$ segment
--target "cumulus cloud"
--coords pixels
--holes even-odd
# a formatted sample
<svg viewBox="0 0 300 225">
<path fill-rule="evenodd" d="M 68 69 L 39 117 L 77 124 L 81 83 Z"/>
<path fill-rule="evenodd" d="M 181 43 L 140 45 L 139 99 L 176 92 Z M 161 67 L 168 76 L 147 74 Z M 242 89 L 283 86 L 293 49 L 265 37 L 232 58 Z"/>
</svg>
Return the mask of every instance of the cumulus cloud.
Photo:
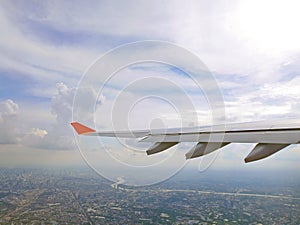
<svg viewBox="0 0 300 225">
<path fill-rule="evenodd" d="M 48 131 L 37 129 L 32 130 L 30 134 L 26 136 L 26 144 L 31 143 L 31 145 L 37 147 L 46 149 L 61 150 L 70 150 L 75 149 L 74 139 L 72 134 L 72 130 L 70 124 L 72 121 L 72 115 L 73 99 L 76 92 L 76 88 L 69 88 L 65 83 L 60 82 L 56 84 L 56 93 L 52 96 L 51 103 L 51 113 L 54 115 L 55 119 L 54 123 L 51 126 Z"/>
<path fill-rule="evenodd" d="M 57 83 L 56 87 L 57 89 L 57 93 L 52 97 L 51 104 L 51 109 L 52 113 L 56 116 L 56 120 L 58 124 L 63 125 L 69 122 L 70 122 L 71 118 L 73 101 L 75 90 L 68 87 L 63 83 Z"/>
<path fill-rule="evenodd" d="M 19 114 L 19 105 L 10 99 L 0 102 L 0 125 L 6 129 L 0 129 L 0 144 L 9 144 L 18 143 L 27 146 L 44 149 L 63 150 L 75 149 L 73 134 L 70 124 L 72 118 L 73 98 L 77 91 L 77 88 L 69 88 L 65 83 L 57 83 L 56 87 L 57 91 L 52 97 L 51 106 L 51 111 L 55 118 L 55 121 L 53 122 L 48 130 L 37 127 L 30 127 L 30 124 L 26 124 L 26 120 L 22 122 L 22 129 L 26 134 L 20 132 L 20 126 L 18 121 L 20 121 Z M 92 117 L 93 113 L 88 111 L 90 109 L 86 107 L 86 98 L 96 98 L 96 93 L 90 90 L 81 90 L 78 104 L 84 109 L 83 112 Z M 100 96 L 97 102 L 98 105 L 102 104 L 105 99 L 104 96 Z"/>
<path fill-rule="evenodd" d="M 38 128 L 31 128 L 27 127 L 31 125 L 26 123 L 26 121 L 22 121 L 22 124 L 20 124 L 21 119 L 20 118 L 20 110 L 19 105 L 12 100 L 8 99 L 0 102 L 0 125 L 3 129 L 0 129 L 0 144 L 21 144 L 27 146 L 40 146 L 44 138 L 47 136 L 48 132 L 45 130 Z M 26 132 L 29 128 L 31 131 Z M 25 135 L 23 132 L 25 129 Z"/>
<path fill-rule="evenodd" d="M 1 125 L 0 134 L 0 143 L 3 144 L 9 144 L 16 143 L 18 142 L 17 129 L 17 123 L 16 118 L 19 112 L 19 107 L 17 103 L 10 99 L 7 99 L 7 100 L 0 102 L 0 127 Z"/>
<path fill-rule="evenodd" d="M 45 136 L 49 133 L 47 131 L 39 128 L 32 128 L 30 132 L 29 133 L 24 135 L 21 140 L 21 143 L 26 146 L 35 147 L 41 147 L 44 140 L 45 140 Z"/>
<path fill-rule="evenodd" d="M 46 137 L 44 136 L 46 135 L 49 133 L 45 130 L 44 130 L 37 128 L 32 128 L 31 132 L 29 133 L 31 134 L 38 137 L 42 138 Z"/>
<path fill-rule="evenodd" d="M 80 96 L 78 103 L 83 108 L 83 112 L 91 118 L 93 114 L 93 111 L 89 111 L 91 107 L 87 107 L 86 103 L 86 99 L 96 99 L 96 92 L 89 89 L 87 90 L 83 89 L 79 91 L 75 88 L 71 88 L 61 82 L 56 85 L 57 90 L 56 94 L 52 97 L 51 104 L 51 113 L 55 116 L 56 120 L 52 127 L 44 137 L 45 138 L 40 138 L 42 142 L 41 147 L 51 149 L 60 149 L 64 150 L 69 149 L 74 149 L 75 147 L 73 133 L 70 124 L 72 120 L 73 101 L 75 94 Z M 101 105 L 105 98 L 104 97 L 100 97 L 96 104 Z M 87 118 L 82 119 L 86 120 Z"/>
<path fill-rule="evenodd" d="M 95 90 L 88 88 L 79 88 L 81 89 L 74 88 L 70 88 L 64 83 L 61 82 L 56 84 L 57 92 L 52 98 L 51 105 L 52 113 L 55 115 L 57 124 L 59 126 L 63 126 L 67 125 L 69 128 L 69 124 L 72 120 L 72 116 L 73 104 L 76 104 L 77 107 L 80 107 L 84 115 L 78 115 L 83 117 L 82 120 L 88 120 L 92 119 L 95 107 L 102 105 L 105 100 L 105 96 L 101 95 L 97 98 L 97 94 Z M 76 102 L 74 103 L 74 98 L 76 94 Z M 89 99 L 95 100 L 90 103 Z"/>
<path fill-rule="evenodd" d="M 19 108 L 18 104 L 16 104 L 13 100 L 9 99 L 8 99 L 7 100 L 0 102 L 0 122 L 3 122 L 4 118 L 7 118 L 16 116 L 18 112 Z"/>
</svg>

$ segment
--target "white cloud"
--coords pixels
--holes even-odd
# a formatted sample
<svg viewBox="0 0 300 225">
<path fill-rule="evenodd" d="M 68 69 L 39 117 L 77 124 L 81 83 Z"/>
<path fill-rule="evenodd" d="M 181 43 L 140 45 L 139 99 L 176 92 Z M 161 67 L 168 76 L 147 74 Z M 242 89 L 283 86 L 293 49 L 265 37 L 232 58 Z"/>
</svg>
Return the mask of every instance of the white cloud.
<svg viewBox="0 0 300 225">
<path fill-rule="evenodd" d="M 23 146 L 33 147 L 38 148 L 38 147 L 42 147 L 44 146 L 44 142 L 46 138 L 45 138 L 48 133 L 47 131 L 39 128 L 32 128 L 30 132 L 29 133 L 24 135 L 21 139 L 21 142 Z"/>
<path fill-rule="evenodd" d="M 0 2 L 0 69 L 13 71 L 12 76 L 24 76 L 32 78 L 38 85 L 29 87 L 26 93 L 34 96 L 51 98 L 51 110 L 49 105 L 48 112 L 38 116 L 37 123 L 33 117 L 43 111 L 33 108 L 20 115 L 20 111 L 26 110 L 11 100 L 0 102 L 0 125 L 9 129 L 0 131 L 0 143 L 22 143 L 27 146 L 56 149 L 69 149 L 74 147 L 71 126 L 73 97 L 77 90 L 70 87 L 75 85 L 80 75 L 94 58 L 118 44 L 140 39 L 156 39 L 174 42 L 194 52 L 214 71 L 224 93 L 229 120 L 233 122 L 277 118 L 289 115 L 296 116 L 300 113 L 299 95 L 299 32 L 296 26 L 298 21 L 292 18 L 298 18 L 296 10 L 298 3 L 293 2 L 265 3 L 254 1 L 243 3 L 236 1 L 226 2 L 192 1 L 184 2 L 180 1 L 166 2 L 156 1 L 146 2 L 132 1 L 116 2 L 112 1 L 83 3 L 79 1 L 74 2 L 60 1 L 47 1 L 31 3 L 27 1 L 9 2 Z M 152 115 L 173 121 L 169 124 L 176 124 L 177 114 L 169 111 L 160 105 L 152 102 L 150 106 L 140 107 L 139 112 L 130 118 L 137 122 L 138 128 L 148 126 Z M 84 121 L 91 120 L 94 107 L 85 100 L 96 97 L 94 90 L 80 90 L 78 104 L 85 109 L 85 114 L 77 116 Z M 113 104 L 110 99 L 100 96 L 100 102 L 107 102 L 96 112 L 100 113 L 98 122 L 103 127 L 109 127 L 111 122 L 110 111 Z M 126 83 L 132 71 L 128 70 L 126 75 L 110 82 L 116 89 L 111 89 L 107 92 L 113 96 Z M 184 83 L 186 87 L 195 90 L 192 84 L 185 79 L 164 73 L 165 77 L 179 84 Z M 195 95 L 194 99 L 199 108 L 196 109 L 202 120 L 207 120 L 203 101 Z M 156 82 L 148 82 L 146 87 L 166 90 L 169 86 Z M 134 99 L 137 95 L 142 96 L 143 86 L 138 93 L 126 96 L 127 100 Z M 28 132 L 21 141 L 18 133 L 20 129 Z M 281 4 L 285 16 L 281 19 L 276 12 L 281 10 Z M 153 72 L 141 72 L 140 76 L 154 76 Z M 260 9 L 257 15 L 253 17 L 253 10 Z M 51 37 L 63 40 L 53 43 Z M 61 81 L 55 89 L 53 84 Z M 177 98 L 179 103 L 185 100 Z M 30 106 L 36 103 L 30 101 Z M 92 44 L 86 43 L 91 40 Z M 121 110 L 119 114 L 125 113 Z M 84 39 L 81 43 L 80 38 Z"/>
<path fill-rule="evenodd" d="M 27 120 L 23 121 L 24 117 L 19 114 L 23 114 L 22 107 L 20 110 L 17 103 L 9 99 L 0 102 L 0 125 L 6 129 L 0 129 L 0 144 L 14 144 L 18 143 L 22 145 L 42 149 L 65 150 L 75 149 L 74 139 L 72 130 L 70 123 L 72 120 L 72 115 L 73 99 L 76 92 L 76 88 L 70 88 L 63 83 L 58 83 L 56 87 L 57 88 L 57 92 L 52 98 L 51 110 L 55 118 L 54 121 L 49 118 L 50 126 L 46 124 L 49 128 L 47 130 L 42 128 L 31 127 L 32 124 L 38 125 L 35 121 Z M 82 106 L 84 109 L 86 98 L 94 98 L 96 93 L 87 91 L 88 92 L 83 92 L 83 96 L 81 100 Z M 101 96 L 97 104 L 102 104 L 105 98 Z M 31 113 L 34 115 L 35 108 Z M 92 112 L 87 112 L 91 115 L 92 115 Z M 20 126 L 20 120 L 22 123 Z"/>
<path fill-rule="evenodd" d="M 51 125 L 53 126 L 48 131 L 48 133 L 43 140 L 43 147 L 49 149 L 59 149 L 63 150 L 70 149 L 75 149 L 74 139 L 72 129 L 69 122 L 72 122 L 73 101 L 75 94 L 79 95 L 78 102 L 82 108 L 85 116 L 89 115 L 87 119 L 86 116 L 82 121 L 91 120 L 93 113 L 93 111 L 89 111 L 90 107 L 86 103 L 86 99 L 96 99 L 96 93 L 91 90 L 78 90 L 75 88 L 70 88 L 65 84 L 61 82 L 56 84 L 57 92 L 52 98 L 51 105 L 51 110 L 56 119 L 55 123 Z M 98 99 L 97 104 L 101 105 L 106 98 L 103 96 Z"/>
<path fill-rule="evenodd" d="M 172 7 L 160 1 L 145 2 L 135 1 L 124 1 L 120 2 L 108 1 L 91 1 L 88 3 L 79 1 L 73 2 L 47 1 L 31 4 L 25 1 L 19 4 L 9 3 L 4 5 L 11 13 L 16 15 L 16 16 L 27 20 L 33 22 L 41 23 L 42 25 L 62 31 L 87 33 L 107 35 L 112 37 L 119 36 L 139 36 L 144 35 L 148 36 L 154 33 L 156 34 L 163 33 L 165 29 L 170 28 L 174 14 L 174 3 Z M 63 10 L 68 8 L 68 14 Z M 145 12 L 147 12 L 147 16 L 145 16 Z M 146 24 L 149 26 L 144 26 Z"/>
<path fill-rule="evenodd" d="M 253 32 L 245 38 L 244 33 L 239 30 L 240 22 L 250 21 L 253 26 L 260 25 L 258 21 L 252 17 L 252 11 L 259 2 L 241 4 L 243 3 L 235 1 L 224 3 L 220 1 L 212 3 L 204 1 L 193 1 L 185 2 L 177 1 L 170 3 L 158 1 L 144 2 L 129 1 L 121 2 L 93 2 L 89 4 L 78 2 L 74 3 L 50 1 L 33 4 L 21 1 L 17 4 L 8 2 L 2 3 L 1 24 L 2 34 L 0 38 L 2 45 L 2 62 L 0 66 L 20 71 L 42 81 L 58 81 L 78 77 L 95 57 L 115 46 L 108 41 L 113 38 L 118 39 L 120 43 L 125 43 L 131 40 L 156 39 L 172 41 L 195 52 L 211 69 L 221 74 L 236 74 L 249 77 L 248 82 L 256 85 L 262 82 L 271 82 L 279 80 L 285 75 L 280 72 L 280 66 L 291 59 L 292 55 L 299 54 L 295 47 L 276 54 L 268 49 L 259 49 L 253 41 L 262 35 L 258 32 Z M 61 45 L 47 41 L 51 36 L 60 35 L 64 38 L 69 34 L 87 35 L 100 40 L 93 47 L 78 44 L 74 48 L 71 37 L 68 45 Z M 288 4 L 281 2 L 275 6 L 281 5 L 291 9 L 295 3 L 289 1 Z M 249 10 L 250 16 L 246 17 L 242 12 L 248 8 L 244 5 L 251 4 Z M 289 36 L 293 36 L 296 29 L 288 29 Z M 265 27 L 272 26 L 269 18 L 265 23 Z M 269 8 L 265 8 L 264 11 L 268 17 Z M 68 8 L 68 13 L 64 13 L 64 8 Z M 242 26 L 247 30 L 252 27 Z M 100 35 L 108 36 L 112 38 L 105 38 Z M 288 17 L 288 21 L 293 19 Z M 282 33 L 279 28 L 278 32 Z"/>
<path fill-rule="evenodd" d="M 22 76 L 26 76 L 42 84 L 56 83 L 57 81 L 64 80 L 69 82 L 76 83 L 78 79 L 85 69 L 99 54 L 99 53 L 79 47 L 65 46 L 57 46 L 42 41 L 38 41 L 29 35 L 32 31 L 24 31 L 22 28 L 22 23 L 12 14 L 10 10 L 7 10 L 7 2 L 2 2 L 0 9 L 0 30 L 2 35 L 0 37 L 0 69 L 7 71 L 13 71 L 12 76 L 16 76 L 16 74 L 21 74 Z"/>
<path fill-rule="evenodd" d="M 49 133 L 45 130 L 44 130 L 37 128 L 32 128 L 31 132 L 29 133 L 31 134 L 38 137 L 43 138 Z"/>
<path fill-rule="evenodd" d="M 51 104 L 52 108 L 52 112 L 56 117 L 57 123 L 61 125 L 71 122 L 71 118 L 73 101 L 74 96 L 75 92 L 75 89 L 71 89 L 67 87 L 64 83 L 57 83 L 56 88 L 57 88 L 57 92 L 52 98 Z"/>
<path fill-rule="evenodd" d="M 232 99 L 225 99 L 226 111 L 227 116 L 230 121 L 234 122 L 238 121 L 242 122 L 247 121 L 281 119 L 294 118 L 300 116 L 300 106 L 299 102 L 300 98 L 300 91 L 299 87 L 300 83 L 300 79 L 297 75 L 295 78 L 284 81 L 270 83 L 254 88 L 247 89 L 233 88 L 230 90 Z"/>
<path fill-rule="evenodd" d="M 13 100 L 9 99 L 6 100 L 1 102 L 0 103 L 0 122 L 3 122 L 4 118 L 11 117 L 13 117 L 17 115 L 19 108 L 18 104 L 16 104 Z"/>
<path fill-rule="evenodd" d="M 6 100 L 1 102 L 0 103 L 0 127 L 1 125 L 0 134 L 0 143 L 3 144 L 7 144 L 16 143 L 18 142 L 17 129 L 18 123 L 16 120 L 19 110 L 19 106 L 13 100 L 9 99 Z"/>
</svg>

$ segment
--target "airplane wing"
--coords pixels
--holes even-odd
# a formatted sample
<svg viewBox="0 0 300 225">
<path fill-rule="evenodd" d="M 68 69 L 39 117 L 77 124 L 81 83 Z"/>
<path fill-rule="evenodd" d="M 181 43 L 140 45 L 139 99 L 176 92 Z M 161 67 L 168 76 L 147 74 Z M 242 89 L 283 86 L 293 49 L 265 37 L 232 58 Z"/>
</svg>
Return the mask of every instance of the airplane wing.
<svg viewBox="0 0 300 225">
<path fill-rule="evenodd" d="M 140 141 L 145 142 L 151 142 L 154 144 L 146 151 L 148 155 L 158 153 L 174 146 L 180 142 L 198 142 L 190 151 L 186 153 L 186 159 L 196 158 L 210 153 L 231 143 L 258 143 L 244 160 L 247 163 L 265 158 L 275 153 L 292 144 L 300 144 L 300 121 L 293 121 L 295 120 L 287 122 L 264 122 L 238 123 L 226 125 L 218 125 L 198 127 L 179 128 L 146 130 L 99 132 L 77 122 L 70 123 L 79 135 L 94 136 L 116 137 L 123 138 L 140 138 Z"/>
</svg>

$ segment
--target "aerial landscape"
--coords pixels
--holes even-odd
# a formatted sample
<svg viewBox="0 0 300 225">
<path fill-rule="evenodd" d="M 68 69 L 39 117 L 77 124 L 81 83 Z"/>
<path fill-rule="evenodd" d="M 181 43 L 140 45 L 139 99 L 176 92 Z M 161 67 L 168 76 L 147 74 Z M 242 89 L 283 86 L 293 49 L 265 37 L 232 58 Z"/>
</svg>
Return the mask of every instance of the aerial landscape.
<svg viewBox="0 0 300 225">
<path fill-rule="evenodd" d="M 1 173 L 1 195 L 0 204 L 2 224 L 104 224 L 116 224 L 121 222 L 125 224 L 299 224 L 300 198 L 299 184 L 300 180 L 299 174 L 293 173 L 288 174 L 296 177 L 292 179 L 281 173 L 275 175 L 270 171 L 263 174 L 254 174 L 244 171 L 242 176 L 236 172 L 221 171 L 214 171 L 207 174 L 201 174 L 194 171 L 185 171 L 177 175 L 168 181 L 149 187 L 128 187 L 121 184 L 117 185 L 101 178 L 87 169 L 38 170 L 34 169 L 3 169 Z"/>
<path fill-rule="evenodd" d="M 173 0 L 154 1 L 54 0 L 1 0 L 0 6 L 0 224 L 201 224 L 249 224 L 253 225 L 284 224 L 300 225 L 300 44 L 299 15 L 300 2 L 295 0 L 241 0 L 223 1 L 193 0 L 187 1 Z"/>
</svg>

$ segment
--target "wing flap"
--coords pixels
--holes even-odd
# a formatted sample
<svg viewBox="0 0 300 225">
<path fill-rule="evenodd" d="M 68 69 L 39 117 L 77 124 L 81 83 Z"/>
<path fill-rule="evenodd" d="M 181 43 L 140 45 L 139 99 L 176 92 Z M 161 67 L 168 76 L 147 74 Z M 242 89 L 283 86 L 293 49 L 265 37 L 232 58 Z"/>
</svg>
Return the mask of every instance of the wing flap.
<svg viewBox="0 0 300 225">
<path fill-rule="evenodd" d="M 146 151 L 147 153 L 147 155 L 155 154 L 163 151 L 174 146 L 175 145 L 179 143 L 177 142 L 157 142 Z"/>
<path fill-rule="evenodd" d="M 254 148 L 248 155 L 244 160 L 246 163 L 259 160 L 267 157 L 281 150 L 289 145 L 290 144 L 266 144 L 258 143 Z"/>
<path fill-rule="evenodd" d="M 195 146 L 190 150 L 190 151 L 186 153 L 186 159 L 190 159 L 202 156 L 208 154 L 221 148 L 231 143 L 221 143 L 215 142 L 207 143 L 209 142 L 203 143 L 204 142 L 200 142 Z"/>
</svg>

